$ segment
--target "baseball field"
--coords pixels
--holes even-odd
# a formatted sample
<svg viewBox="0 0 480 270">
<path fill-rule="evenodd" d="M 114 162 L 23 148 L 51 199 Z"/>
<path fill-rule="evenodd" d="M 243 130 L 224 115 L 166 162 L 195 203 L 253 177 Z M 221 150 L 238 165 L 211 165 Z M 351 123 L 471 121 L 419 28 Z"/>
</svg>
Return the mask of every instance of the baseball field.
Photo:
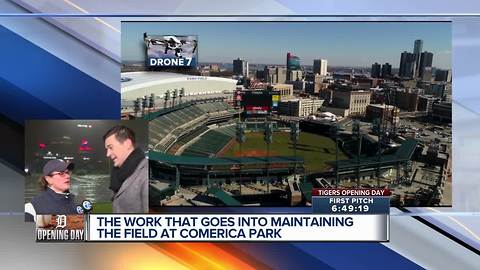
<svg viewBox="0 0 480 270">
<path fill-rule="evenodd" d="M 301 132 L 297 146 L 297 156 L 302 157 L 305 161 L 305 168 L 307 173 L 318 172 L 326 170 L 328 166 L 326 162 L 335 160 L 335 144 L 333 140 L 328 137 L 305 132 Z M 267 156 L 267 147 L 264 141 L 264 135 L 260 132 L 246 133 L 246 141 L 242 145 L 242 152 L 240 152 L 240 147 L 238 143 L 233 140 L 224 150 L 221 155 L 227 157 L 237 157 L 241 156 L 248 157 L 254 157 Z M 288 132 L 275 132 L 273 135 L 273 141 L 270 145 L 270 156 L 294 156 L 294 147 Z M 347 156 L 339 150 L 339 159 L 347 159 Z"/>
</svg>

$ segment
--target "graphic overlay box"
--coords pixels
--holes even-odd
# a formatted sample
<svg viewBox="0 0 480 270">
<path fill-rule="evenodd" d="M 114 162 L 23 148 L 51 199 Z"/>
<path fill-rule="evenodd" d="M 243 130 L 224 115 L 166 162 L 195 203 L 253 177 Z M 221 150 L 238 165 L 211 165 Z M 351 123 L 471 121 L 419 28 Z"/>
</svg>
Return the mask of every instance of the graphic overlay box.
<svg viewBox="0 0 480 270">
<path fill-rule="evenodd" d="M 86 216 L 82 215 L 36 215 L 36 226 L 35 233 L 37 242 L 81 242 L 85 241 L 85 224 L 84 220 Z"/>
<path fill-rule="evenodd" d="M 388 233 L 389 229 L 390 199 L 391 192 L 387 189 L 371 188 L 373 189 L 350 189 L 329 188 L 325 189 L 313 189 L 312 194 L 312 209 L 314 214 L 329 215 L 343 215 L 374 216 L 378 217 L 371 222 L 379 222 L 374 225 L 379 228 L 383 237 L 382 241 L 388 241 L 389 237 Z"/>
<path fill-rule="evenodd" d="M 195 68 L 197 64 L 198 52 L 197 48 L 198 42 L 197 36 L 191 35 L 148 35 L 144 32 L 144 40 L 147 51 L 147 66 L 155 68 L 170 67 L 178 67 Z"/>
<path fill-rule="evenodd" d="M 88 232 L 87 241 L 215 241 L 343 241 L 388 241 L 388 232 L 385 221 L 386 215 L 340 215 L 336 214 L 324 215 L 300 214 L 266 214 L 262 215 L 244 214 L 231 215 L 227 214 L 175 214 L 133 215 L 88 215 Z"/>
<path fill-rule="evenodd" d="M 36 238 L 38 242 L 60 242 L 83 241 L 108 242 L 123 241 L 134 242 L 157 241 L 161 242 L 178 241 L 245 241 L 249 242 L 280 241 L 367 241 L 382 242 L 389 241 L 389 223 L 390 191 L 386 189 L 350 189 L 329 188 L 325 189 L 312 189 L 312 214 L 153 214 L 91 214 L 91 204 L 82 204 L 86 209 L 84 216 L 77 215 L 73 216 L 60 215 L 54 216 L 37 216 Z"/>
</svg>

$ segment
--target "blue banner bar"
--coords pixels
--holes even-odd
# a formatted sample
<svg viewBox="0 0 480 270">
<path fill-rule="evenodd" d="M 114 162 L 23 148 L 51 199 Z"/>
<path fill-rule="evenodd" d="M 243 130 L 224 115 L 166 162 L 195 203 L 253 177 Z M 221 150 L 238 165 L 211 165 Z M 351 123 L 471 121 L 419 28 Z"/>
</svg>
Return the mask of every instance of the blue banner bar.
<svg viewBox="0 0 480 270">
<path fill-rule="evenodd" d="M 334 196 L 330 197 L 317 196 L 313 196 L 312 201 L 313 213 L 320 214 L 389 214 L 390 204 L 390 197 L 338 197 Z"/>
</svg>

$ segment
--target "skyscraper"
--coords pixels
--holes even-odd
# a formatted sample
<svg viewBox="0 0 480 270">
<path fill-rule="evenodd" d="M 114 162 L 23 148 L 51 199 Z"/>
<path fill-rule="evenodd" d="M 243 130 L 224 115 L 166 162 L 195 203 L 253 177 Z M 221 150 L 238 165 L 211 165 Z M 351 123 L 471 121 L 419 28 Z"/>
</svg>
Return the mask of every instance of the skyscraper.
<svg viewBox="0 0 480 270">
<path fill-rule="evenodd" d="M 433 53 L 425 51 L 426 52 L 421 53 L 420 63 L 419 68 L 419 77 L 424 81 L 430 81 L 432 77 L 432 69 L 433 57 Z"/>
<path fill-rule="evenodd" d="M 383 78 L 387 78 L 392 76 L 392 66 L 388 63 L 386 63 L 382 65 L 381 76 Z"/>
<path fill-rule="evenodd" d="M 372 63 L 371 72 L 371 77 L 374 78 L 379 78 L 380 76 L 381 69 L 381 65 L 376 62 L 373 65 Z"/>
<path fill-rule="evenodd" d="M 285 67 L 276 67 L 276 73 L 277 83 L 285 83 L 287 79 L 287 71 Z"/>
<path fill-rule="evenodd" d="M 419 72 L 420 62 L 421 54 L 423 47 L 423 40 L 419 39 L 417 40 L 415 40 L 414 45 L 413 53 L 415 56 L 415 72 L 414 77 L 420 77 Z"/>
<path fill-rule="evenodd" d="M 327 65 L 328 61 L 324 59 L 315 59 L 313 62 L 313 72 L 320 75 L 325 76 L 327 75 Z"/>
<path fill-rule="evenodd" d="M 278 84 L 278 83 L 282 84 L 286 82 L 287 75 L 287 71 L 285 67 L 269 67 L 265 66 L 264 71 L 265 81 L 268 83 L 274 84 Z"/>
<path fill-rule="evenodd" d="M 299 70 L 301 69 L 300 62 L 300 58 L 292 54 L 293 53 L 288 52 L 287 55 L 287 81 L 293 80 L 290 77 L 290 71 L 295 70 Z"/>
<path fill-rule="evenodd" d="M 249 72 L 248 61 L 238 58 L 235 60 L 233 60 L 233 73 L 236 75 L 241 75 L 245 77 L 248 77 Z"/>
<path fill-rule="evenodd" d="M 450 82 L 451 80 L 451 70 L 445 70 L 437 69 L 435 75 L 435 81 L 441 81 Z"/>
<path fill-rule="evenodd" d="M 301 80 L 303 77 L 303 71 L 301 70 L 290 70 L 287 75 L 288 76 L 290 81 L 294 81 Z"/>
<path fill-rule="evenodd" d="M 415 67 L 415 54 L 404 51 L 401 55 L 400 65 L 399 72 L 399 77 L 406 78 L 413 78 Z"/>
</svg>

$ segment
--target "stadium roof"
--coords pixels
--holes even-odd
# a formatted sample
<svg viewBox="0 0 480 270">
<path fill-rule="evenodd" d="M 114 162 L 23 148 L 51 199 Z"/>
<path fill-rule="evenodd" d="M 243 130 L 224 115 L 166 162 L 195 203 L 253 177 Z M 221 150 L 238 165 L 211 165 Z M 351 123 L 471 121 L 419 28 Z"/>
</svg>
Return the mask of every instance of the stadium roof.
<svg viewBox="0 0 480 270">
<path fill-rule="evenodd" d="M 374 156 L 365 158 L 361 158 L 359 164 L 361 167 L 376 166 L 380 163 L 381 164 L 391 164 L 399 162 L 403 162 L 407 161 L 411 159 L 414 152 L 419 141 L 409 138 L 404 141 L 399 149 L 393 154 L 381 155 L 380 160 L 378 156 Z M 339 168 L 342 169 L 356 168 L 358 166 L 355 158 L 352 159 L 339 161 Z M 331 163 L 335 166 L 335 161 Z"/>
<path fill-rule="evenodd" d="M 240 164 L 244 165 L 255 164 L 267 164 L 267 157 L 244 157 L 240 158 L 230 157 L 224 157 L 210 158 L 204 157 L 182 156 L 176 156 L 154 151 L 149 151 L 149 159 L 165 163 L 177 165 L 198 166 L 208 166 L 235 165 Z M 282 163 L 288 164 L 297 163 L 304 163 L 304 159 L 300 157 L 269 157 L 268 160 L 269 163 L 281 164 Z"/>
<path fill-rule="evenodd" d="M 160 109 L 160 110 L 146 114 L 143 118 L 145 120 L 151 121 L 159 116 L 173 112 L 191 106 L 195 104 L 209 102 L 217 101 L 221 101 L 224 99 L 222 98 L 203 98 L 205 99 L 200 99 L 189 101 L 176 105 L 173 107 Z"/>
<path fill-rule="evenodd" d="M 126 72 L 121 74 L 122 79 L 121 86 L 121 91 L 126 92 L 161 84 L 171 83 L 175 83 L 189 81 L 199 81 L 208 80 L 212 81 L 232 83 L 235 85 L 238 81 L 231 79 L 218 77 L 202 76 L 190 75 L 177 73 L 167 72 Z"/>
</svg>

